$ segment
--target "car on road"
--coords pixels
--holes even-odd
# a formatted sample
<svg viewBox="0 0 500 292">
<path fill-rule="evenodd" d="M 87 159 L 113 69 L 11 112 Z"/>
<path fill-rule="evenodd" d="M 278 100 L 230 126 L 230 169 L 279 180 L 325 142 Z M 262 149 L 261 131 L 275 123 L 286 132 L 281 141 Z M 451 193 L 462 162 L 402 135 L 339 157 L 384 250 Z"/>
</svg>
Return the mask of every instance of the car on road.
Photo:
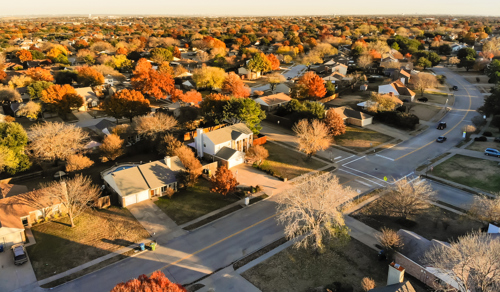
<svg viewBox="0 0 500 292">
<path fill-rule="evenodd" d="M 27 254 L 23 244 L 21 243 L 20 243 L 12 246 L 11 249 L 13 253 L 14 263 L 16 265 L 21 265 L 27 262 L 28 260 Z"/>
<path fill-rule="evenodd" d="M 428 100 L 428 98 L 424 97 L 420 98 L 418 98 L 418 101 L 423 102 L 427 102 Z"/>
<path fill-rule="evenodd" d="M 491 148 L 487 148 L 484 152 L 485 155 L 490 156 L 495 156 L 500 157 L 500 151 L 496 149 Z"/>
<path fill-rule="evenodd" d="M 455 91 L 458 91 L 458 86 L 454 86 L 451 88 Z"/>
<path fill-rule="evenodd" d="M 446 122 L 440 122 L 437 127 L 438 130 L 442 130 L 446 128 L 447 126 Z"/>
<path fill-rule="evenodd" d="M 494 140 L 494 142 L 500 142 L 500 137 L 495 137 Z"/>
<path fill-rule="evenodd" d="M 441 143 L 445 142 L 447 139 L 447 138 L 443 136 L 439 136 L 436 140 L 436 142 Z"/>
</svg>

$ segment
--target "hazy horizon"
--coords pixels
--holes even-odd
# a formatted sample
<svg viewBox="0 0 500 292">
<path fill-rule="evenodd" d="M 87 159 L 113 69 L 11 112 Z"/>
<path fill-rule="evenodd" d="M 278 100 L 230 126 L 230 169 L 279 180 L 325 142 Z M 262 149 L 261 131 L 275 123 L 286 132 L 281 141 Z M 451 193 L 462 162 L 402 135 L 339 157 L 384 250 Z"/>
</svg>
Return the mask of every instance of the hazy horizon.
<svg viewBox="0 0 500 292">
<path fill-rule="evenodd" d="M 193 0 L 184 3 L 156 0 L 145 0 L 133 5 L 125 5 L 122 1 L 112 0 L 105 1 L 93 0 L 63 4 L 56 0 L 39 1 L 27 0 L 16 2 L 11 2 L 3 7 L 0 16 L 5 17 L 18 16 L 84 16 L 88 14 L 126 16 L 256 16 L 307 16 L 318 15 L 322 16 L 333 15 L 427 15 L 480 16 L 500 16 L 500 0 L 485 0 L 478 6 L 464 0 L 446 0 L 440 1 L 422 0 L 412 8 L 408 8 L 408 5 L 394 0 L 383 0 L 375 2 L 369 0 L 341 1 L 334 2 L 325 0 L 297 1 L 288 1 L 280 0 L 271 2 L 260 0 L 251 1 L 251 5 L 244 3 L 236 3 L 223 0 L 214 0 L 209 2 L 200 0 Z"/>
</svg>

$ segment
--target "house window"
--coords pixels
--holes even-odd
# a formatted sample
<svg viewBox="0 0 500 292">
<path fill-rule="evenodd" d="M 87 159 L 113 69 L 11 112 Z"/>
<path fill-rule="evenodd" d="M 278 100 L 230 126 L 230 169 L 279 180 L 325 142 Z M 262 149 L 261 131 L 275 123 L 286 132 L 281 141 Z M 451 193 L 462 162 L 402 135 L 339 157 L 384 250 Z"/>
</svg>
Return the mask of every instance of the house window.
<svg viewBox="0 0 500 292">
<path fill-rule="evenodd" d="M 167 191 L 168 187 L 169 186 L 163 186 L 162 185 L 161 190 L 162 193 Z"/>
<path fill-rule="evenodd" d="M 21 218 L 23 226 L 27 226 L 29 225 L 28 216 L 24 217 Z"/>
<path fill-rule="evenodd" d="M 206 144 L 204 144 L 203 145 L 206 149 Z"/>
</svg>

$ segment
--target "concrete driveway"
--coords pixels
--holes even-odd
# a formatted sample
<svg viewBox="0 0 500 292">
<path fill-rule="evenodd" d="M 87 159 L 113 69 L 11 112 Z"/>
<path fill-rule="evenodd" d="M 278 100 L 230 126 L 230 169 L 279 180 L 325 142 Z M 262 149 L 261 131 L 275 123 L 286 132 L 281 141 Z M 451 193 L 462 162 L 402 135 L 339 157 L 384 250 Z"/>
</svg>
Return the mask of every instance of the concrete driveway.
<svg viewBox="0 0 500 292">
<path fill-rule="evenodd" d="M 254 168 L 249 164 L 241 164 L 231 168 L 232 173 L 237 179 L 241 186 L 253 186 L 260 185 L 263 189 L 266 194 L 271 195 L 279 188 L 284 185 L 283 181 L 275 177 L 269 175 L 260 170 Z"/>
<path fill-rule="evenodd" d="M 20 288 L 32 285 L 36 286 L 37 280 L 33 270 L 30 261 L 24 264 L 19 266 L 14 265 L 11 249 L 5 249 L 4 252 L 0 253 L 0 291 L 5 292 L 9 292 L 14 291 Z"/>
</svg>

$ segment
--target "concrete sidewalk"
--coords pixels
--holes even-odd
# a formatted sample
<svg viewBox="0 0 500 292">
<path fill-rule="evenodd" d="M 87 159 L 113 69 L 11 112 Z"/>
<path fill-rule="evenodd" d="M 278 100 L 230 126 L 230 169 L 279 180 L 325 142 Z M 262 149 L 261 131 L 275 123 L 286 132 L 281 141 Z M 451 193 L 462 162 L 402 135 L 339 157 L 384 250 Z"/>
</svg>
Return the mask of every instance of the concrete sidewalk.
<svg viewBox="0 0 500 292">
<path fill-rule="evenodd" d="M 197 283 L 204 285 L 204 287 L 196 291 L 202 292 L 217 291 L 229 291 L 252 292 L 258 292 L 262 290 L 260 290 L 248 281 L 242 277 L 239 273 L 235 272 L 232 265 L 231 265 L 215 273 L 209 277 Z"/>
<path fill-rule="evenodd" d="M 452 153 L 458 154 L 471 157 L 488 160 L 495 161 L 500 163 L 500 158 L 492 156 L 485 155 L 483 152 L 476 151 L 460 148 L 453 148 L 449 151 Z"/>
</svg>

